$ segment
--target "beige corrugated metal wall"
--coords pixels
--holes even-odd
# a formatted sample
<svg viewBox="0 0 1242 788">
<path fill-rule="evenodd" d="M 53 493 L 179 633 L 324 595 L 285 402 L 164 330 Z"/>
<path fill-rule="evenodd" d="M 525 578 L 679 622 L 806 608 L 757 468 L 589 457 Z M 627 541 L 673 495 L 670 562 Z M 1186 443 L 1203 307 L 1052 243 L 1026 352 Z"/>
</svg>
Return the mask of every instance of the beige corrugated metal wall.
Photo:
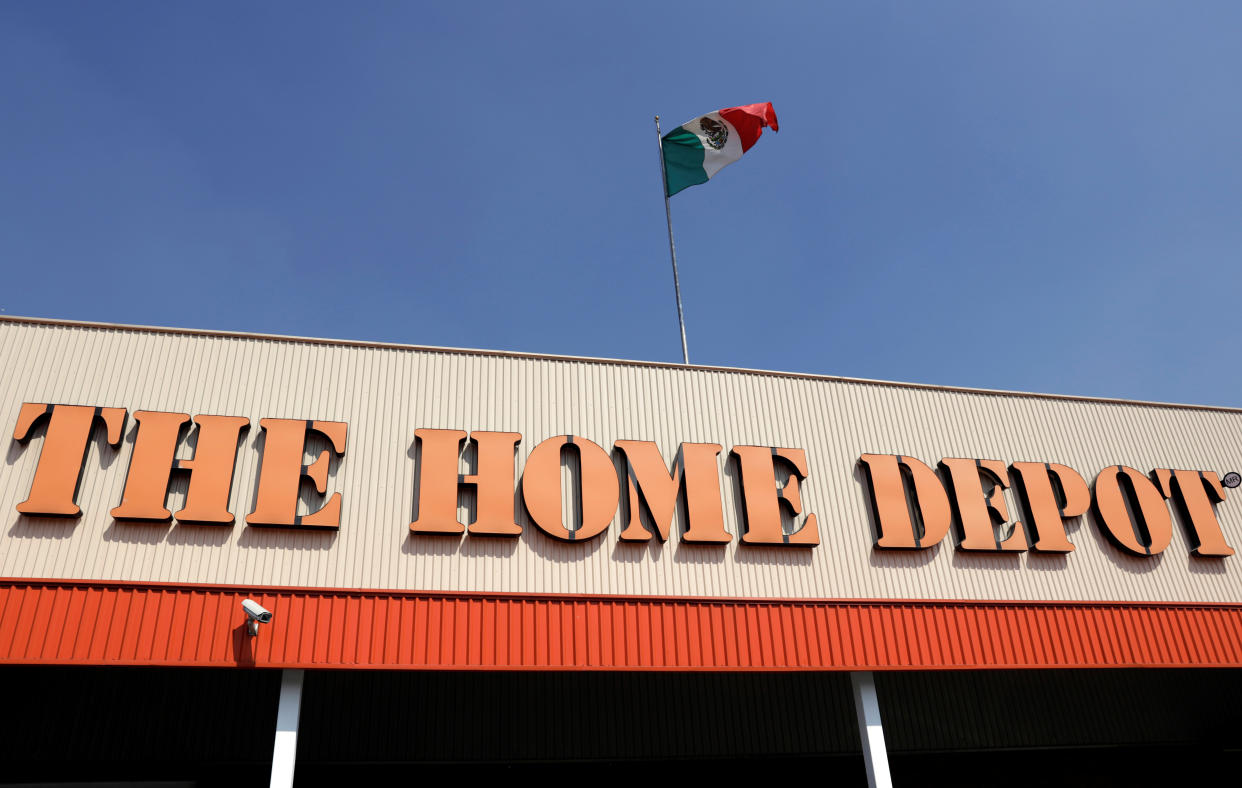
<svg viewBox="0 0 1242 788">
<path fill-rule="evenodd" d="M 42 428 L 26 446 L 10 441 L 0 479 L 0 576 L 405 589 L 745 597 L 1208 601 L 1242 603 L 1242 556 L 1213 560 L 1190 557 L 1185 535 L 1176 525 L 1172 545 L 1159 558 L 1131 558 L 1114 548 L 1087 517 L 1069 532 L 1078 549 L 1068 556 L 983 556 L 958 553 L 947 544 L 918 553 L 877 553 L 856 461 L 862 452 L 903 453 L 933 464 L 943 456 L 1061 462 L 1090 479 L 1106 465 L 1242 470 L 1242 412 L 932 388 L 873 382 L 620 362 L 564 359 L 5 319 L 0 322 L 0 429 L 10 434 L 21 402 L 46 402 L 248 416 L 253 424 L 238 454 L 231 508 L 239 522 L 231 528 L 114 522 L 107 512 L 119 503 L 136 427 L 131 419 L 119 451 L 91 441 L 78 500 L 85 514 L 76 521 L 22 517 L 13 507 L 27 496 L 41 444 Z M 517 469 L 539 440 L 570 433 L 609 448 L 616 439 L 653 440 L 670 460 L 681 442 L 720 442 L 726 527 L 737 535 L 741 494 L 724 458 L 734 444 L 805 448 L 811 475 L 802 488 L 805 510 L 818 513 L 822 544 L 813 550 L 751 547 L 620 543 L 617 521 L 603 537 L 576 545 L 557 542 L 531 526 L 517 507 L 525 532 L 516 540 L 410 537 L 415 467 L 412 434 L 418 427 L 521 432 Z M 337 534 L 250 528 L 242 524 L 255 499 L 260 417 L 336 420 L 349 423 L 348 449 L 328 483 L 344 494 L 342 525 Z M 1217 507 L 1228 543 L 1242 549 L 1242 494 Z M 183 494 L 174 490 L 169 505 L 175 512 Z"/>
</svg>

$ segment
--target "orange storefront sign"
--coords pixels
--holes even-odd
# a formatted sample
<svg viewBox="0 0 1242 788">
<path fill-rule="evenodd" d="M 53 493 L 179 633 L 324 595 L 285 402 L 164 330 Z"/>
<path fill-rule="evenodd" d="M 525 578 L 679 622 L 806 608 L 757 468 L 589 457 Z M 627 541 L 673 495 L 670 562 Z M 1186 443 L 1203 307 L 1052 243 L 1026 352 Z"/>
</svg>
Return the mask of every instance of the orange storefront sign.
<svg viewBox="0 0 1242 788">
<path fill-rule="evenodd" d="M 532 524 L 549 537 L 568 542 L 586 542 L 608 531 L 624 495 L 629 511 L 618 538 L 626 541 L 669 540 L 679 499 L 684 501 L 686 523 L 680 541 L 722 545 L 734 539 L 725 526 L 718 443 L 682 443 L 670 464 L 652 441 L 617 440 L 610 451 L 581 435 L 560 435 L 544 439 L 531 448 L 519 481 L 516 456 L 524 436 L 511 432 L 418 429 L 417 508 L 407 527 L 413 535 L 468 534 L 474 537 L 515 537 L 523 531 L 515 512 L 515 489 Z M 877 549 L 923 550 L 942 543 L 952 530 L 958 551 L 1072 553 L 1064 522 L 1093 510 L 1097 524 L 1119 550 L 1142 556 L 1157 556 L 1170 545 L 1175 509 L 1197 557 L 1232 556 L 1214 509 L 1226 496 L 1216 471 L 1157 468 L 1148 474 L 1120 464 L 1099 471 L 1091 488 L 1076 470 L 1057 463 L 944 457 L 935 469 L 918 459 L 902 455 L 861 454 L 863 493 L 871 504 Z M 137 410 L 137 429 L 121 502 L 109 512 L 117 520 L 177 521 L 230 527 L 236 518 L 227 508 L 243 432 L 251 426 L 247 417 Z M 347 455 L 347 423 L 309 419 L 263 418 L 257 423 L 263 434 L 254 508 L 244 517 L 247 526 L 322 529 L 342 528 L 343 493 L 328 494 L 329 460 Z M 740 481 L 740 544 L 748 546 L 814 547 L 820 544 L 820 518 L 805 509 L 801 489 L 813 470 L 802 448 L 738 445 L 726 455 Z M 76 496 L 91 431 L 102 422 L 108 446 L 120 447 L 128 413 L 125 408 L 25 402 L 19 412 L 12 437 L 26 443 L 44 423 L 45 435 L 27 499 L 16 506 L 23 515 L 80 516 Z M 562 462 L 568 452 L 576 454 L 579 510 L 575 523 L 564 522 Z M 174 514 L 166 505 L 173 472 L 190 474 L 185 506 Z M 298 493 L 304 479 L 310 479 L 322 502 L 314 512 L 297 514 Z M 174 458 L 192 422 L 198 429 L 193 459 Z M 474 494 L 476 518 L 468 524 L 458 520 L 459 495 Z M 308 465 L 303 464 L 308 435 L 326 439 L 328 446 Z M 468 442 L 475 448 L 475 473 L 460 474 L 460 456 Z M 1011 513 L 1004 490 L 1010 489 L 1019 511 Z"/>
<path fill-rule="evenodd" d="M 684 597 L 250 586 L 0 577 L 0 663 L 489 670 L 896 670 L 1137 666 L 1236 666 L 1242 663 L 1242 605 L 1212 603 Z M 616 522 L 621 541 L 738 544 L 740 550 L 818 546 L 829 529 L 874 529 L 873 549 L 914 551 L 944 549 L 999 554 L 1075 552 L 1066 524 L 1087 516 L 1116 550 L 1144 559 L 1167 552 L 1175 529 L 1184 529 L 1193 556 L 1219 560 L 1233 554 L 1215 514 L 1227 491 L 1216 471 L 1108 465 L 1091 477 L 1058 462 L 960 457 L 924 460 L 898 454 L 862 453 L 854 466 L 827 469 L 803 448 L 684 442 L 666 455 L 654 441 L 624 438 L 608 446 L 579 435 L 555 435 L 528 442 L 517 432 L 419 428 L 414 433 L 414 496 L 409 517 L 386 525 L 420 539 L 517 537 L 526 526 L 569 544 L 595 542 Z M 84 473 L 117 473 L 121 499 L 107 512 L 118 521 L 182 521 L 212 527 L 348 529 L 350 504 L 331 477 L 349 461 L 349 424 L 334 421 L 183 413 L 25 402 L 18 413 L 12 436 L 23 445 L 42 438 L 28 492 L 16 509 L 23 515 L 79 517 L 78 490 Z M 845 474 L 871 510 L 871 522 L 847 522 L 814 507 L 806 485 L 823 473 Z M 252 638 L 239 605 L 247 597 L 279 612 L 269 630 Z M 229 510 L 240 467 L 256 467 L 250 512 Z M 101 433 L 107 470 L 89 467 L 87 448 Z M 170 507 L 170 486 L 176 474 L 187 475 L 183 506 Z M 240 463 L 251 428 L 261 431 L 254 462 Z M 128 417 L 135 419 L 127 464 L 113 462 L 128 440 Z M 472 517 L 461 516 L 461 501 L 472 500 Z M 564 512 L 567 498 L 579 503 L 571 519 Z M 462 473 L 463 456 L 473 456 L 472 471 Z M 562 473 L 568 454 L 577 472 Z M 412 437 L 394 437 L 394 450 Z"/>
<path fill-rule="evenodd" d="M 999 460 L 944 458 L 939 474 L 916 458 L 898 455 L 862 454 L 861 460 L 877 532 L 875 547 L 889 549 L 926 549 L 944 540 L 952 525 L 957 531 L 957 549 L 965 551 L 1067 553 L 1076 549 L 1066 536 L 1065 521 L 1095 510 L 1095 519 L 1111 542 L 1123 551 L 1140 556 L 1156 556 L 1170 545 L 1172 530 L 1171 502 L 1178 510 L 1196 556 L 1225 557 L 1235 553 L 1224 538 L 1213 504 L 1225 501 L 1225 491 L 1215 471 L 1155 469 L 1148 476 L 1129 466 L 1109 466 L 1098 473 L 1091 491 L 1080 474 L 1065 465 L 1018 461 L 1008 468 Z M 1027 523 L 1010 517 L 1002 493 L 1012 479 L 1016 481 L 1017 499 L 1028 514 Z"/>
</svg>

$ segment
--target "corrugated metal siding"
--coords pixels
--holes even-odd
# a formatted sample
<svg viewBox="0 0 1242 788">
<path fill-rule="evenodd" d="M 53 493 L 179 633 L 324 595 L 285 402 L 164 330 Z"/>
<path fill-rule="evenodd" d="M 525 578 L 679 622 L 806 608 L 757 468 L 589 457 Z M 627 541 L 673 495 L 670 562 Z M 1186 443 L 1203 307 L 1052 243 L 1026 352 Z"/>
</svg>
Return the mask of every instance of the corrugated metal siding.
<svg viewBox="0 0 1242 788">
<path fill-rule="evenodd" d="M 600 759 L 739 758 L 859 752 L 849 678 L 839 674 L 593 674 L 552 672 L 519 674 L 325 671 L 307 673 L 299 735 L 299 762 L 460 761 L 563 761 Z"/>
<path fill-rule="evenodd" d="M 4 785 L 265 785 L 269 778 L 280 681 L 277 671 L 228 671 L 201 669 L 30 667 L 6 666 L 2 672 L 5 714 L 0 715 L 0 761 Z M 168 776 L 192 772 L 194 764 L 209 764 L 217 779 L 198 782 L 171 782 Z M 125 774 L 125 762 L 143 764 Z"/>
<path fill-rule="evenodd" d="M 1081 603 L 1077 604 L 899 601 L 752 601 L 597 597 L 572 597 L 171 586 L 10 581 L 0 585 L 0 662 L 40 663 L 291 667 L 626 670 L 822 670 L 1023 667 L 1242 666 L 1242 609 L 1234 606 Z M 249 637 L 240 604 L 249 595 L 275 613 L 275 621 Z"/>
<path fill-rule="evenodd" d="M 1242 729 L 1242 674 L 1236 671 L 1184 670 L 1034 671 L 982 671 L 888 672 L 877 675 L 876 684 L 884 721 L 886 746 L 893 752 L 1012 749 L 1029 748 L 1132 746 L 1200 743 L 1206 752 L 1213 744 L 1232 749 Z M 1111 784 L 1156 784 L 1152 779 Z"/>
<path fill-rule="evenodd" d="M 636 779 L 768 779 L 782 771 L 801 770 L 846 785 L 863 784 L 864 776 L 848 676 L 842 674 L 506 673 L 391 671 L 309 671 L 305 678 L 299 727 L 297 784 L 397 784 L 412 775 L 461 781 L 464 767 L 497 764 L 484 777 L 510 781 L 522 767 L 544 762 L 560 774 L 607 765 L 610 775 Z M 877 676 L 887 746 L 896 785 L 1145 785 L 1218 782 L 1237 767 L 1242 671 L 1149 670 L 909 672 Z M 6 784 L 246 785 L 267 783 L 280 675 L 275 671 L 191 669 L 5 666 L 5 714 L 0 717 L 0 756 Z"/>
<path fill-rule="evenodd" d="M 107 512 L 119 502 L 135 434 L 132 419 L 120 450 L 92 441 L 78 501 L 86 514 L 77 522 L 30 518 L 13 511 L 28 491 L 43 438 L 10 445 L 0 475 L 0 512 L 8 512 L 7 528 L 0 529 L 0 576 L 454 591 L 744 597 L 1165 601 L 1242 603 L 1242 558 L 1205 560 L 1189 557 L 1186 535 L 1177 527 L 1167 553 L 1152 560 L 1120 554 L 1085 518 L 1069 534 L 1079 548 L 1067 557 L 962 555 L 946 544 L 920 554 L 874 552 L 869 515 L 856 463 L 863 452 L 902 453 L 933 463 L 946 456 L 1062 462 L 1089 480 L 1106 465 L 1242 470 L 1242 412 L 1039 397 L 692 368 L 194 334 L 0 320 L 0 427 L 8 431 L 24 400 L 247 416 L 253 424 L 239 452 L 231 508 L 240 522 L 231 528 L 115 523 Z M 536 442 L 562 433 L 583 436 L 608 449 L 617 438 L 654 440 L 669 460 L 682 441 L 720 443 L 726 526 L 736 536 L 741 494 L 724 458 L 734 444 L 805 448 L 810 471 L 802 492 L 805 508 L 819 515 L 822 545 L 812 550 L 698 546 L 618 544 L 616 521 L 605 536 L 583 544 L 560 544 L 534 529 L 517 507 L 524 534 L 515 541 L 408 536 L 414 490 L 413 430 L 420 427 L 521 432 L 517 471 Z M 267 416 L 348 421 L 348 448 L 328 487 L 345 495 L 339 534 L 247 528 L 241 522 L 254 505 L 260 420 Z M 1242 507 L 1236 495 L 1217 509 L 1228 541 L 1242 549 Z"/>
</svg>

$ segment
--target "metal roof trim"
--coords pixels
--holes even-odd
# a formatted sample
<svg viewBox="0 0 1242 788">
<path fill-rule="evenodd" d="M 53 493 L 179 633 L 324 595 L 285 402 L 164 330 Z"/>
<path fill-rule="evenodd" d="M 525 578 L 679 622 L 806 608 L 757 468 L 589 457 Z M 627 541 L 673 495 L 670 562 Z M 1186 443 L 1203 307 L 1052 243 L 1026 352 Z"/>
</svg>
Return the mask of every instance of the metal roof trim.
<svg viewBox="0 0 1242 788">
<path fill-rule="evenodd" d="M 966 602 L 948 604 L 877 601 L 869 605 L 784 602 L 764 605 L 676 600 L 495 599 L 364 595 L 300 590 L 249 594 L 277 615 L 254 636 L 248 635 L 240 591 L 93 583 L 20 581 L 0 583 L 0 664 L 143 665 L 261 668 L 619 671 L 785 671 L 1165 667 L 1242 667 L 1242 606 L 1195 609 L 1090 603 L 987 606 Z"/>
<path fill-rule="evenodd" d="M 1242 605 L 1228 602 L 1148 600 L 1137 601 L 1111 600 L 968 599 L 900 597 L 743 597 L 700 595 L 619 594 L 594 593 L 584 594 L 508 591 L 476 591 L 252 584 L 40 577 L 0 577 L 0 588 L 25 585 L 67 588 L 94 587 L 129 589 L 191 591 L 256 594 L 317 594 L 343 596 L 379 596 L 395 599 L 503 600 L 612 603 L 689 603 L 703 605 L 785 606 L 792 605 L 874 606 L 913 605 L 992 607 L 1067 607 L 1209 609 L 1242 610 Z"/>
<path fill-rule="evenodd" d="M 430 346 L 375 341 L 322 338 L 235 331 L 138 325 L 10 315 L 0 315 L 0 323 L 30 324 L 129 332 L 258 340 L 296 344 L 307 344 L 465 355 L 640 367 L 689 371 L 700 371 L 787 378 L 981 395 L 1041 399 L 1216 412 L 1242 413 L 1241 407 L 1166 402 L 965 387 L 783 371 L 597 357 L 586 357 L 525 352 Z"/>
</svg>

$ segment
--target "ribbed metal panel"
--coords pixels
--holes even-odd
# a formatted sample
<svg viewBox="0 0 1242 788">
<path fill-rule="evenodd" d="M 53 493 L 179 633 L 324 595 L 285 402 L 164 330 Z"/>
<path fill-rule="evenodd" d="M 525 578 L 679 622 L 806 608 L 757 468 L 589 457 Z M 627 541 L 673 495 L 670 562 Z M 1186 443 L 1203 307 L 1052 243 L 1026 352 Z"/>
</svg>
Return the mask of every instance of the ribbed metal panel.
<svg viewBox="0 0 1242 788">
<path fill-rule="evenodd" d="M 0 586 L 0 662 L 40 663 L 291 667 L 590 670 L 821 670 L 1025 667 L 1242 666 L 1242 610 L 1234 606 L 1081 603 L 1077 604 L 953 602 L 753 601 L 594 597 L 543 597 L 324 590 L 260 589 L 9 581 Z M 240 604 L 249 595 L 277 614 L 256 638 L 247 634 Z"/>
<path fill-rule="evenodd" d="M 0 673 L 4 688 L 6 714 L 0 715 L 0 761 L 5 785 L 243 785 L 266 784 L 270 768 L 280 680 L 278 671 L 228 671 L 201 669 L 31 667 L 7 666 Z M 171 782 L 168 775 L 184 775 L 188 764 L 209 764 L 210 778 L 197 782 Z M 140 764 L 137 775 L 116 768 L 125 763 Z M 140 770 L 156 774 L 148 781 Z"/>
<path fill-rule="evenodd" d="M 845 785 L 862 784 L 864 776 L 848 676 L 842 674 L 506 673 L 394 671 L 308 671 L 305 678 L 298 738 L 298 785 L 397 784 L 417 775 L 459 780 L 491 762 L 485 777 L 505 780 L 541 761 L 561 774 L 607 766 L 610 775 L 638 779 L 770 778 L 800 769 Z M 1146 785 L 1215 782 L 1235 769 L 1242 676 L 1237 670 L 1148 670 L 904 672 L 876 676 L 887 745 L 896 785 Z M 5 688 L 5 714 L 0 717 L 0 756 L 6 784 L 246 785 L 267 783 L 280 677 L 276 671 L 190 669 L 6 666 L 0 672 Z"/>
<path fill-rule="evenodd" d="M 771 757 L 858 752 L 859 746 L 848 677 L 837 674 L 594 674 L 553 672 L 516 674 L 321 671 L 307 673 L 299 743 L 299 761 L 496 761 Z"/>
<path fill-rule="evenodd" d="M 1199 742 L 1206 749 L 1216 742 L 1230 748 L 1239 731 L 1238 707 L 1242 700 L 1242 675 L 1238 671 L 1184 670 L 1122 670 L 885 672 L 875 678 L 883 713 L 886 745 L 893 752 L 1073 747 L 1146 746 Z M 1155 781 L 1141 779 L 1127 784 L 1151 784 Z"/>
<path fill-rule="evenodd" d="M 0 322 L 0 426 L 9 431 L 22 401 L 52 402 L 248 416 L 253 426 L 239 452 L 231 507 L 240 522 L 231 528 L 114 522 L 107 512 L 119 503 L 135 431 L 132 420 L 119 451 L 92 440 L 78 500 L 85 514 L 76 522 L 22 517 L 13 508 L 28 492 L 42 441 L 41 431 L 25 446 L 10 442 L 0 476 L 0 511 L 9 513 L 0 535 L 0 576 L 329 587 L 575 594 L 892 599 L 1108 600 L 1242 603 L 1242 559 L 1205 560 L 1191 557 L 1181 529 L 1162 557 L 1138 558 L 1122 554 L 1085 518 L 1069 534 L 1078 549 L 1068 556 L 959 554 L 946 544 L 918 554 L 873 551 L 870 518 L 856 464 L 863 452 L 902 453 L 933 463 L 946 456 L 1061 462 L 1090 478 L 1107 465 L 1242 470 L 1242 414 L 1237 411 L 967 391 L 871 382 L 669 366 L 6 320 Z M 560 544 L 533 528 L 518 508 L 524 533 L 518 540 L 410 537 L 414 489 L 414 430 L 421 427 L 520 432 L 519 468 L 537 441 L 570 433 L 609 448 L 616 439 L 652 439 L 670 460 L 681 441 L 720 443 L 726 526 L 736 536 L 741 501 L 735 473 L 724 462 L 732 445 L 749 444 L 805 448 L 811 476 L 802 487 L 805 508 L 819 515 L 822 545 L 811 550 L 680 544 L 619 545 L 617 521 L 604 536 L 586 543 Z M 348 450 L 329 481 L 330 491 L 344 492 L 343 523 L 337 534 L 261 529 L 241 525 L 255 498 L 260 417 L 335 419 L 349 423 Z M 1242 508 L 1235 496 L 1217 508 L 1227 540 L 1242 549 Z"/>
</svg>

